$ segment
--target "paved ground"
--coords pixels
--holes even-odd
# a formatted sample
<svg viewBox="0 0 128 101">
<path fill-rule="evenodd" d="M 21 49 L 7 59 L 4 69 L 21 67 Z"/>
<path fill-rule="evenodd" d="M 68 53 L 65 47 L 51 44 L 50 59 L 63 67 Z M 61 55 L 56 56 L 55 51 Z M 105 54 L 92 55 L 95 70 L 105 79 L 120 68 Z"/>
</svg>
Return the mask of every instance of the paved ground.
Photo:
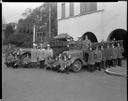
<svg viewBox="0 0 128 101">
<path fill-rule="evenodd" d="M 119 77 L 106 74 L 104 71 L 95 71 L 94 73 L 90 73 L 86 71 L 83 71 L 79 73 L 76 73 L 64 74 L 48 71 L 46 71 L 42 69 L 24 69 L 22 68 L 18 69 L 6 68 L 6 67 L 3 63 L 2 66 L 2 95 L 4 100 L 5 98 L 5 101 L 127 101 L 126 99 L 127 95 L 126 90 L 126 78 Z M 4 58 L 3 56 L 3 61 L 1 62 L 4 62 Z"/>
<path fill-rule="evenodd" d="M 122 62 L 122 66 L 121 67 L 119 66 L 108 68 L 106 69 L 106 73 L 117 76 L 127 77 L 127 65 L 126 60 L 123 60 Z"/>
</svg>

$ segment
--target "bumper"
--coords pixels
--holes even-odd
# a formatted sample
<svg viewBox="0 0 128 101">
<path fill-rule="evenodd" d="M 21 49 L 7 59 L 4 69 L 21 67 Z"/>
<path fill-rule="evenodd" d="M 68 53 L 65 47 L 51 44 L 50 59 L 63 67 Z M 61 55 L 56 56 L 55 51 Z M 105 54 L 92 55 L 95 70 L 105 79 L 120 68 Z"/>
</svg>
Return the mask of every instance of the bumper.
<svg viewBox="0 0 128 101">
<path fill-rule="evenodd" d="M 60 71 L 63 71 L 67 69 L 70 70 L 71 64 L 72 64 L 70 60 L 66 60 L 68 61 L 60 61 L 60 69 L 59 67 Z"/>
</svg>

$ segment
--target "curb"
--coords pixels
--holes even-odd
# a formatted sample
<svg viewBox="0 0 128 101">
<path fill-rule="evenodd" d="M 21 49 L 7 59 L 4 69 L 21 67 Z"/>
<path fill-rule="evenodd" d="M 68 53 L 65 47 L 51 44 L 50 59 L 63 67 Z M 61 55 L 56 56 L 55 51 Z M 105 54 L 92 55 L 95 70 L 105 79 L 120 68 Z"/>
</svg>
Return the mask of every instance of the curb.
<svg viewBox="0 0 128 101">
<path fill-rule="evenodd" d="M 127 75 L 119 73 L 109 71 L 109 69 L 106 69 L 105 71 L 106 73 L 111 75 L 123 77 L 127 77 Z"/>
</svg>

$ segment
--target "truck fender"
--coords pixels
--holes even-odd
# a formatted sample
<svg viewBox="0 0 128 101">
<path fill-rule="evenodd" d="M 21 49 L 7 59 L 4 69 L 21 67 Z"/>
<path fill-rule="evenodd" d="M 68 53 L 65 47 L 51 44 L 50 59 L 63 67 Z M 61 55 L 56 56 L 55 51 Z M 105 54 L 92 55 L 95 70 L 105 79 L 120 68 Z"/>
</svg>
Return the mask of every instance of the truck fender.
<svg viewBox="0 0 128 101">
<path fill-rule="evenodd" d="M 72 58 L 71 58 L 70 62 L 71 60 L 71 64 L 73 64 L 75 60 L 80 60 L 83 65 L 83 61 L 78 57 L 74 57 Z"/>
</svg>

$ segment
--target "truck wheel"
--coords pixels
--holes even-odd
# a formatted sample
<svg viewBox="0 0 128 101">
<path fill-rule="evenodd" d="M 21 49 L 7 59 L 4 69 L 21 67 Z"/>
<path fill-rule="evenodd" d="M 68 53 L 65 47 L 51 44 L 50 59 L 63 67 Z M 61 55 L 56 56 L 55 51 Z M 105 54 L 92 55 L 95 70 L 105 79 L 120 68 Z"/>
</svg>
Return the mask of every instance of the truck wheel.
<svg viewBox="0 0 128 101">
<path fill-rule="evenodd" d="M 10 67 L 10 64 L 6 62 L 5 61 L 5 65 L 8 67 Z"/>
<path fill-rule="evenodd" d="M 75 60 L 73 64 L 72 65 L 72 71 L 77 72 L 79 72 L 82 68 L 82 64 L 80 60 Z"/>
</svg>

